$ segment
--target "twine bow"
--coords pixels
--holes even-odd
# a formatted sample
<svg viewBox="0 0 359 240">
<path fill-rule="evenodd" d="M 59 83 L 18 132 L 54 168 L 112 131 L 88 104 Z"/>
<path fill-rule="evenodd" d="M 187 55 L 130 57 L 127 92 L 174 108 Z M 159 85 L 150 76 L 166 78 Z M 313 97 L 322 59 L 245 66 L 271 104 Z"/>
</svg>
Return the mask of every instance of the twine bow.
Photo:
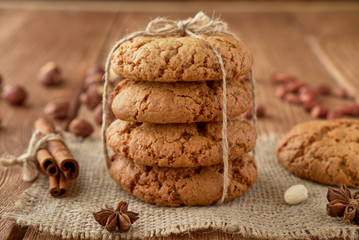
<svg viewBox="0 0 359 240">
<path fill-rule="evenodd" d="M 187 35 L 196 34 L 211 34 L 219 32 L 222 33 L 226 33 L 230 34 L 228 31 L 228 24 L 218 19 L 212 19 L 210 18 L 202 12 L 198 12 L 194 18 L 189 18 L 185 20 L 179 21 L 172 20 L 165 18 L 159 17 L 150 22 L 146 28 L 146 32 L 151 35 L 161 36 L 164 35 L 169 35 L 179 33 L 183 36 L 187 34 Z"/>
<path fill-rule="evenodd" d="M 159 17 L 151 21 L 147 26 L 145 31 L 141 31 L 135 32 L 123 38 L 114 44 L 107 57 L 105 68 L 105 73 L 103 79 L 104 83 L 103 102 L 103 110 L 101 134 L 104 154 L 108 168 L 110 165 L 110 161 L 106 142 L 107 114 L 107 100 L 109 76 L 110 70 L 111 58 L 113 54 L 120 45 L 138 36 L 162 36 L 176 34 L 186 35 L 204 40 L 209 43 L 211 49 L 217 59 L 221 69 L 222 77 L 222 125 L 223 173 L 224 177 L 223 190 L 221 198 L 218 202 L 218 204 L 223 203 L 227 195 L 229 183 L 229 163 L 228 159 L 229 151 L 229 146 L 227 136 L 227 97 L 226 72 L 223 60 L 216 48 L 204 37 L 201 35 L 220 33 L 224 33 L 237 38 L 234 34 L 228 31 L 228 25 L 224 22 L 218 19 L 211 19 L 202 12 L 198 12 L 193 18 L 189 18 L 185 20 L 179 21 L 170 20 L 165 18 Z M 251 69 L 250 76 L 252 87 L 253 104 L 252 108 L 254 127 L 256 123 L 255 107 L 253 71 Z"/>
<path fill-rule="evenodd" d="M 24 181 L 28 181 L 30 182 L 36 179 L 39 174 L 39 171 L 37 166 L 36 157 L 37 152 L 49 141 L 58 140 L 63 141 L 63 138 L 58 134 L 51 134 L 44 136 L 40 138 L 41 134 L 40 130 L 35 130 L 32 135 L 26 153 L 23 154 L 17 157 L 10 155 L 6 155 L 0 156 L 0 167 L 8 167 L 16 165 L 22 165 L 22 177 Z"/>
</svg>

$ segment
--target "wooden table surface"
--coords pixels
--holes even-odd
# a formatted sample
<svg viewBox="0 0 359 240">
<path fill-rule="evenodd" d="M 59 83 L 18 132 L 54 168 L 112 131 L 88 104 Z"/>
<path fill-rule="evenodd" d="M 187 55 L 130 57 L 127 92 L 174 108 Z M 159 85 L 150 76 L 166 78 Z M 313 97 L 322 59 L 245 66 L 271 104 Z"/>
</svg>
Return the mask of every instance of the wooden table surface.
<svg viewBox="0 0 359 240">
<path fill-rule="evenodd" d="M 283 133 L 299 122 L 310 120 L 310 116 L 299 107 L 281 101 L 275 97 L 275 87 L 267 80 L 272 72 L 286 72 L 294 74 L 301 80 L 313 86 L 322 83 L 335 87 L 339 85 L 345 87 L 352 97 L 359 100 L 359 3 L 351 2 L 310 2 L 260 3 L 235 2 L 223 3 L 216 2 L 204 3 L 199 2 L 189 3 L 129 3 L 100 3 L 96 2 L 86 3 L 57 2 L 53 4 L 43 2 L 37 3 L 1 2 L 0 7 L 0 71 L 5 83 L 17 83 L 23 85 L 29 93 L 28 101 L 24 107 L 12 107 L 0 100 L 0 115 L 4 118 L 0 132 L 0 153 L 6 152 L 17 155 L 24 152 L 31 134 L 34 120 L 42 115 L 44 106 L 49 100 L 66 98 L 72 101 L 72 118 L 78 115 L 93 119 L 93 113 L 80 105 L 78 99 L 87 67 L 95 63 L 103 63 L 107 53 L 114 42 L 122 36 L 133 31 L 145 28 L 147 22 L 159 15 L 175 18 L 186 18 L 192 16 L 199 10 L 221 17 L 252 51 L 255 61 L 254 69 L 257 82 L 257 103 L 266 105 L 269 116 L 259 120 L 258 127 L 259 134 L 271 132 Z M 10 169 L 0 171 L 0 214 L 13 208 L 15 202 L 23 191 L 31 185 L 21 180 L 21 170 L 18 166 Z M 36 81 L 37 70 L 48 61 L 55 61 L 62 67 L 65 83 L 61 87 L 45 88 Z M 0 239 L 59 239 L 29 228 L 19 227 L 12 222 L 0 219 Z M 165 239 L 230 239 L 236 236 L 210 230 L 183 235 L 174 235 Z M 341 100 L 333 97 L 322 99 L 324 104 L 332 107 L 340 104 Z M 69 119 L 60 123 L 66 127 Z"/>
</svg>

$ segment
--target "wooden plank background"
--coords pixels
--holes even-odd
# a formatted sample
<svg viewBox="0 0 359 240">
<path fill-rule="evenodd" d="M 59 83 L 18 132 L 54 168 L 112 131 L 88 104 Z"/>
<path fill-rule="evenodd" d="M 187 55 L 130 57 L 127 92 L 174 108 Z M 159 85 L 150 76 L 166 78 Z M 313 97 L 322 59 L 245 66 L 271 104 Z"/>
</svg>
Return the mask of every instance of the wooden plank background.
<svg viewBox="0 0 359 240">
<path fill-rule="evenodd" d="M 296 75 L 301 80 L 313 86 L 323 82 L 332 86 L 344 86 L 353 96 L 359 99 L 359 71 L 358 67 L 359 51 L 359 4 L 354 2 L 330 3 L 275 3 L 271 5 L 264 3 L 177 3 L 93 3 L 89 4 L 69 3 L 19 3 L 0 3 L 0 73 L 6 83 L 19 83 L 27 89 L 30 96 L 25 107 L 11 107 L 0 100 L 0 115 L 4 118 L 0 132 L 0 153 L 7 152 L 17 155 L 25 151 L 32 129 L 33 121 L 42 115 L 43 108 L 48 101 L 63 98 L 72 99 L 72 117 L 62 123 L 65 127 L 71 118 L 78 115 L 93 119 L 93 113 L 84 107 L 79 107 L 78 97 L 82 89 L 82 83 L 87 68 L 95 63 L 103 63 L 107 53 L 114 42 L 125 34 L 144 28 L 148 21 L 159 15 L 177 18 L 185 18 L 193 16 L 199 9 L 211 14 L 215 8 L 215 15 L 228 22 L 231 28 L 246 44 L 252 52 L 255 60 L 254 70 L 257 83 L 256 87 L 257 103 L 266 105 L 269 116 L 258 121 L 258 134 L 273 132 L 284 133 L 297 123 L 311 119 L 309 115 L 300 108 L 283 102 L 275 97 L 275 87 L 267 80 L 272 72 L 287 72 Z M 11 209 L 18 196 L 31 185 L 22 181 L 19 166 L 9 169 L 0 171 L 0 214 Z M 62 67 L 65 82 L 61 87 L 49 88 L 41 86 L 36 80 L 37 71 L 45 62 L 55 60 Z M 9 221 L 0 219 L 0 239 L 60 239 L 31 229 L 22 228 Z M 164 239 L 229 239 L 237 237 L 209 230 L 179 236 L 175 235 Z M 336 106 L 343 101 L 333 97 L 322 98 L 325 105 Z"/>
</svg>

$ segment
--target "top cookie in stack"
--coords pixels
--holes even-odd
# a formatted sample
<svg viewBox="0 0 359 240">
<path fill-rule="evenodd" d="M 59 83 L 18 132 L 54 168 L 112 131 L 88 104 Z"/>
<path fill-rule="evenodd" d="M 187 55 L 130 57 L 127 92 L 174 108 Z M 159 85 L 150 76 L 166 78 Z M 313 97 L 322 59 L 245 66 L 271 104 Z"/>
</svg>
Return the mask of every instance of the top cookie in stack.
<svg viewBox="0 0 359 240">
<path fill-rule="evenodd" d="M 204 36 L 208 41 L 194 37 L 175 35 L 160 37 L 139 36 L 122 44 L 112 55 L 111 66 L 114 72 L 125 79 L 118 84 L 113 93 L 112 110 L 118 119 L 111 124 L 107 131 L 107 143 L 114 150 L 110 171 L 112 178 L 124 189 L 142 200 L 166 206 L 193 205 L 206 205 L 215 203 L 221 198 L 223 186 L 222 141 L 222 73 L 217 59 L 210 47 L 210 42 L 222 57 L 227 75 L 227 115 L 230 120 L 228 124 L 228 140 L 230 148 L 229 159 L 230 163 L 229 172 L 230 181 L 226 201 L 239 196 L 255 182 L 257 175 L 255 161 L 247 153 L 253 150 L 256 140 L 256 130 L 248 123 L 239 118 L 251 104 L 251 89 L 248 83 L 239 78 L 249 72 L 252 65 L 251 54 L 240 40 L 225 34 L 219 34 L 212 36 Z"/>
<path fill-rule="evenodd" d="M 211 36 L 203 36 L 207 41 L 193 37 L 176 35 L 163 37 L 141 36 L 124 43 L 116 50 L 112 57 L 112 68 L 120 77 L 144 81 L 169 82 L 190 82 L 218 80 L 222 80 L 222 75 L 218 61 L 210 47 L 210 43 L 214 46 L 222 57 L 227 75 L 227 79 L 233 79 L 248 73 L 253 63 L 251 55 L 242 42 L 228 35 L 222 34 Z"/>
</svg>

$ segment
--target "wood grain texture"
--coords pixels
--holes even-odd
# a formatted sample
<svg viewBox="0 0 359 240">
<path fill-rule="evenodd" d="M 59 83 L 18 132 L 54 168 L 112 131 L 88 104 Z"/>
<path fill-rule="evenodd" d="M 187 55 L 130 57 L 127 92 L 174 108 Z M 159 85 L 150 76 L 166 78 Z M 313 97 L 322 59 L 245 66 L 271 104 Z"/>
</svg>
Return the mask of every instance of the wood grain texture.
<svg viewBox="0 0 359 240">
<path fill-rule="evenodd" d="M 41 232 L 38 231 L 32 228 L 29 228 L 24 237 L 23 240 L 35 240 L 33 239 L 42 240 L 61 240 L 62 238 L 54 236 Z"/>
<path fill-rule="evenodd" d="M 311 86 L 315 87 L 316 85 L 324 83 L 332 86 L 336 85 L 324 67 L 319 63 L 311 50 L 307 45 L 300 31 L 296 26 L 296 20 L 292 14 L 288 13 L 244 13 L 239 15 L 233 14 L 223 14 L 223 18 L 232 26 L 232 31 L 236 33 L 245 43 L 250 49 L 254 58 L 254 71 L 257 84 L 256 93 L 257 104 L 264 104 L 267 108 L 269 116 L 259 120 L 258 125 L 259 134 L 271 132 L 283 133 L 287 131 L 294 125 L 300 122 L 312 119 L 301 107 L 282 101 L 275 96 L 275 86 L 269 82 L 269 76 L 275 72 L 284 72 L 292 74 L 298 77 L 298 79 Z M 322 98 L 321 102 L 325 105 L 337 104 L 337 99 L 333 98 Z"/>
<path fill-rule="evenodd" d="M 29 228 L 28 227 L 24 227 L 16 224 L 14 224 L 11 228 L 10 232 L 8 233 L 7 240 L 18 240 L 23 239 L 26 233 Z"/>
<path fill-rule="evenodd" d="M 18 155 L 24 151 L 31 133 L 33 121 L 41 115 L 43 107 L 49 100 L 61 98 L 69 99 L 73 107 L 73 113 L 93 121 L 93 112 L 82 106 L 77 112 L 78 96 L 82 89 L 82 82 L 87 68 L 94 63 L 104 63 L 106 55 L 113 43 L 124 35 L 144 28 L 149 21 L 160 15 L 176 19 L 192 17 L 199 8 L 198 4 L 190 5 L 175 3 L 171 5 L 156 4 L 157 8 L 137 8 L 138 4 L 130 6 L 127 2 L 124 8 L 116 9 L 113 4 L 110 12 L 91 12 L 95 8 L 77 11 L 21 10 L 12 8 L 2 9 L 0 3 L 0 51 L 4 57 L 0 57 L 0 72 L 4 77 L 5 83 L 18 83 L 26 86 L 30 96 L 25 107 L 14 108 L 0 101 L 0 114 L 4 116 L 3 127 L 0 131 L 0 153 L 5 151 Z M 258 8 L 253 5 L 227 5 L 215 14 L 221 16 L 252 51 L 255 61 L 254 69 L 257 82 L 257 103 L 265 105 L 269 113 L 268 117 L 259 120 L 258 125 L 259 134 L 273 132 L 284 133 L 297 123 L 311 119 L 309 115 L 300 108 L 281 101 L 275 97 L 275 87 L 268 80 L 271 72 L 287 72 L 296 75 L 301 80 L 313 86 L 324 82 L 336 87 L 338 81 L 320 59 L 307 40 L 310 36 L 333 64 L 346 83 L 346 87 L 353 86 L 353 95 L 359 94 L 359 71 L 354 60 L 358 58 L 358 27 L 359 12 L 356 8 L 358 4 L 344 4 L 346 12 L 336 12 L 335 5 L 305 5 L 286 5 L 278 10 L 271 6 L 268 11 L 262 6 Z M 19 166 L 0 172 L 0 214 L 12 208 L 14 201 L 30 184 L 22 181 Z M 43 88 L 35 79 L 39 68 L 49 60 L 55 60 L 63 69 L 66 83 L 58 88 Z M 184 235 L 173 235 L 164 239 L 234 239 L 249 240 L 241 237 L 214 231 L 206 230 Z M 0 240 L 11 234 L 16 238 L 22 239 L 22 232 L 12 222 L 0 220 Z M 23 239 L 60 239 L 29 228 L 24 235 Z M 340 104 L 341 100 L 331 97 L 321 98 L 324 105 L 333 106 Z M 214 4 L 202 5 L 204 11 L 212 12 Z M 62 125 L 67 126 L 67 120 Z M 62 5 L 65 10 L 67 5 Z"/>
<path fill-rule="evenodd" d="M 16 155 L 21 154 L 26 148 L 31 135 L 34 121 L 42 114 L 44 105 L 49 101 L 55 99 L 69 99 L 74 110 L 78 101 L 78 95 L 82 87 L 82 80 L 88 65 L 94 63 L 101 52 L 108 32 L 114 18 L 115 14 L 52 11 L 54 12 L 34 11 L 0 11 L 0 27 L 5 26 L 10 23 L 11 27 L 4 27 L 0 33 L 0 51 L 4 57 L 0 58 L 1 73 L 4 79 L 4 84 L 11 83 L 17 83 L 25 87 L 29 96 L 24 107 L 12 107 L 0 100 L 0 113 L 3 117 L 2 128 L 0 132 L 0 153 L 6 152 Z M 0 214 L 6 209 L 11 209 L 17 197 L 31 184 L 21 181 L 21 171 L 18 167 L 0 171 Z M 65 83 L 55 88 L 45 88 L 36 81 L 37 71 L 43 64 L 51 60 L 55 61 L 62 67 Z M 0 227 L 0 236 L 6 236 L 11 228 Z M 0 226 L 8 225 L 7 221 L 0 220 Z"/>
<path fill-rule="evenodd" d="M 359 71 L 357 70 L 359 55 L 359 14 L 356 12 L 337 12 L 332 14 L 324 13 L 319 13 L 315 14 L 311 13 L 297 13 L 296 16 L 299 26 L 302 30 L 303 36 L 306 40 L 308 45 L 313 51 L 317 58 L 323 65 L 331 75 L 332 78 L 340 85 L 344 87 L 359 101 L 358 88 L 359 90 Z"/>
<path fill-rule="evenodd" d="M 145 12 L 164 12 L 168 15 L 180 13 L 186 13 L 190 11 L 205 11 L 209 14 L 213 12 L 219 13 L 226 12 L 242 13 L 243 12 L 326 12 L 349 11 L 359 11 L 359 3 L 356 1 L 330 1 L 312 1 L 308 0 L 304 1 L 291 0 L 281 1 L 229 1 L 225 2 L 220 0 L 212 1 L 196 1 L 189 3 L 181 1 L 165 1 L 161 0 L 153 1 L 89 1 L 84 2 L 78 1 L 32 1 L 0 1 L 0 8 L 7 9 L 25 9 L 30 10 L 34 9 L 51 10 L 64 10 L 87 11 L 128 12 L 134 12 L 138 13 Z"/>
</svg>

